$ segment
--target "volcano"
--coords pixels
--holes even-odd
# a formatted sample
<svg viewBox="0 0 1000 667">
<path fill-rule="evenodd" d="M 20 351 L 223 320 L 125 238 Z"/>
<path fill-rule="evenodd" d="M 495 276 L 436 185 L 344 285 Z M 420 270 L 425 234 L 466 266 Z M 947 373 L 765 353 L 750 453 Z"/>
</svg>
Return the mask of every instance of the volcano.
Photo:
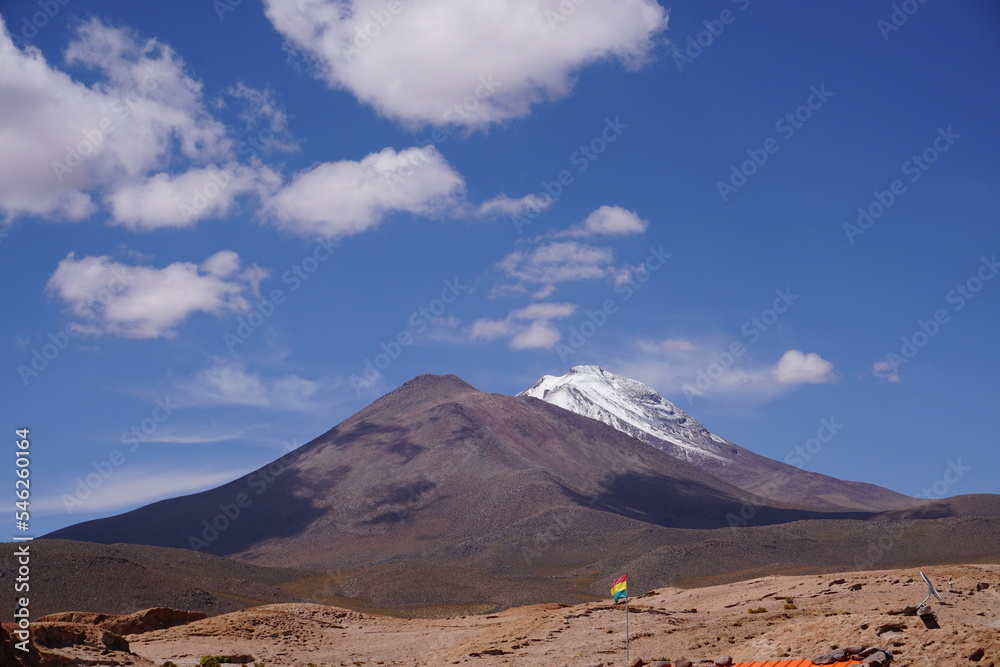
<svg viewBox="0 0 1000 667">
<path fill-rule="evenodd" d="M 381 398 L 317 438 L 264 467 L 215 489 L 158 502 L 120 515 L 72 525 L 45 537 L 110 544 L 123 543 L 189 549 L 265 567 L 301 568 L 302 581 L 282 584 L 282 589 L 302 599 L 394 613 L 433 608 L 443 614 L 489 610 L 544 601 L 577 602 L 605 593 L 607 572 L 641 570 L 650 587 L 684 580 L 735 579 L 776 570 L 801 571 L 851 566 L 864 561 L 866 545 L 877 544 L 885 523 L 881 511 L 809 506 L 759 496 L 712 475 L 695 461 L 679 458 L 607 424 L 529 395 L 513 396 L 481 392 L 453 375 L 421 375 Z M 911 512 L 893 518 L 907 528 L 894 535 L 892 548 L 870 557 L 870 566 L 906 561 L 916 553 L 908 528 L 920 522 L 920 540 L 934 534 L 949 538 L 922 543 L 919 552 L 930 562 L 968 562 L 985 554 L 996 525 L 996 501 L 941 506 L 925 520 Z"/>
</svg>

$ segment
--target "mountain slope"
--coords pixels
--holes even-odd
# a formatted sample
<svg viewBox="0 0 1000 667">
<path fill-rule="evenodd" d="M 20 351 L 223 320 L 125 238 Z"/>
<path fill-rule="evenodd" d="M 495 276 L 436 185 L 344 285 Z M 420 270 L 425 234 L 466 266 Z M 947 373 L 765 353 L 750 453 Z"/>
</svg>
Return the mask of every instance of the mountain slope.
<svg viewBox="0 0 1000 667">
<path fill-rule="evenodd" d="M 1000 497 L 959 499 L 890 516 L 883 513 L 810 510 L 766 501 L 600 422 L 534 398 L 482 393 L 453 376 L 423 375 L 387 394 L 318 438 L 265 467 L 213 490 L 156 503 L 121 515 L 71 526 L 46 536 L 111 544 L 121 542 L 196 549 L 260 565 L 309 569 L 305 579 L 283 583 L 280 588 L 297 597 L 356 609 L 401 614 L 457 615 L 546 601 L 573 602 L 605 595 L 608 572 L 641 571 L 651 587 L 681 580 L 738 579 L 779 571 L 797 572 L 891 565 L 918 559 L 924 563 L 972 562 L 995 553 Z M 111 566 L 97 564 L 73 575 L 88 579 L 95 590 L 117 575 Z M 168 566 L 175 551 L 159 550 Z"/>
<path fill-rule="evenodd" d="M 53 533 L 52 537 L 109 543 L 124 542 L 197 549 L 271 564 L 352 567 L 413 555 L 451 558 L 456 554 L 509 552 L 511 545 L 532 545 L 538 519 L 561 508 L 571 508 L 599 534 L 624 517 L 655 525 L 684 528 L 726 527 L 728 516 L 750 502 L 760 506 L 760 523 L 777 523 L 817 515 L 786 507 L 773 507 L 687 463 L 667 456 L 603 424 L 538 401 L 480 392 L 454 377 L 420 376 L 380 399 L 320 437 L 265 468 L 209 491 L 155 503 L 119 516 L 82 523 Z"/>
<path fill-rule="evenodd" d="M 692 463 L 716 477 L 742 489 L 782 502 L 800 506 L 873 510 L 898 509 L 912 504 L 913 499 L 875 485 L 846 481 L 807 471 L 754 453 L 711 433 L 696 420 L 643 383 L 615 374 L 597 366 L 575 366 L 564 377 L 544 376 L 519 395 L 537 398 L 584 416 L 600 421 L 643 441 L 679 459 Z"/>
</svg>

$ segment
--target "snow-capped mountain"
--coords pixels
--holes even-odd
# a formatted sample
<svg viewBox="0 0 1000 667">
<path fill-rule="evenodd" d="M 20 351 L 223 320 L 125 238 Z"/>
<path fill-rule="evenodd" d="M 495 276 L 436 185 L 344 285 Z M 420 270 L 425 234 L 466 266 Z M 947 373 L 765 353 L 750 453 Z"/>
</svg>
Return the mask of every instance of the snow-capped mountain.
<svg viewBox="0 0 1000 667">
<path fill-rule="evenodd" d="M 517 396 L 537 398 L 575 413 L 605 423 L 674 457 L 692 463 L 727 483 L 770 499 L 800 506 L 869 509 L 891 509 L 909 506 L 913 499 L 876 485 L 847 481 L 808 471 L 755 453 L 709 432 L 699 422 L 645 384 L 592 365 L 573 366 L 569 373 L 560 377 L 545 375 Z"/>
<path fill-rule="evenodd" d="M 573 366 L 568 374 L 560 377 L 546 375 L 518 395 L 535 397 L 581 415 L 595 419 L 680 458 L 691 461 L 707 458 L 721 462 L 732 461 L 734 444 L 710 433 L 696 420 L 644 383 L 608 371 L 598 366 Z"/>
</svg>

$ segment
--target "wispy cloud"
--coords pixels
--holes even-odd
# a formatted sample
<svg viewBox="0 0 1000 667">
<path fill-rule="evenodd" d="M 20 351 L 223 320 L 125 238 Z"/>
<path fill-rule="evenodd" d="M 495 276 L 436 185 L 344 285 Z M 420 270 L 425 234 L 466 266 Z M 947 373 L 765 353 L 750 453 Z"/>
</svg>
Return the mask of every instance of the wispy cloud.
<svg viewBox="0 0 1000 667">
<path fill-rule="evenodd" d="M 557 237 L 591 238 L 598 236 L 624 236 L 644 233 L 648 227 L 649 222 L 643 219 L 634 211 L 630 211 L 621 207 L 604 205 L 593 211 L 581 222 L 561 231 L 555 232 L 552 236 Z"/>
<path fill-rule="evenodd" d="M 215 358 L 202 370 L 193 376 L 178 382 L 181 403 L 195 407 L 216 405 L 247 406 L 288 411 L 307 411 L 317 408 L 316 398 L 321 386 L 318 382 L 306 379 L 292 373 L 275 377 L 266 377 L 257 372 L 248 370 L 245 363 L 237 358 Z"/>
<path fill-rule="evenodd" d="M 901 382 L 901 378 L 897 368 L 887 361 L 880 360 L 873 363 L 871 371 L 875 377 L 891 383 L 897 383 Z"/>
<path fill-rule="evenodd" d="M 640 338 L 624 353 L 615 354 L 612 365 L 622 374 L 639 379 L 657 388 L 672 400 L 692 402 L 703 399 L 754 405 L 770 401 L 803 387 L 837 382 L 840 376 L 833 363 L 821 357 L 818 353 L 789 349 L 773 362 L 763 362 L 747 357 L 744 347 L 734 347 L 731 341 L 676 338 L 661 340 Z M 744 351 L 733 355 L 733 349 Z"/>
<path fill-rule="evenodd" d="M 552 349 L 562 336 L 551 320 L 568 317 L 576 311 L 577 305 L 568 303 L 534 303 L 524 308 L 511 311 L 506 318 L 498 320 L 486 318 L 479 319 L 469 328 L 468 333 L 471 340 L 492 340 L 505 338 L 509 339 L 509 347 L 514 350 L 533 349 Z"/>
<path fill-rule="evenodd" d="M 82 499 L 75 496 L 78 480 L 66 481 L 64 490 L 56 495 L 44 496 L 32 499 L 32 510 L 42 516 L 72 512 L 77 514 L 83 512 L 92 513 L 115 512 L 130 509 L 163 499 L 210 489 L 235 479 L 250 471 L 245 469 L 220 470 L 181 468 L 170 470 L 159 468 L 123 468 L 115 472 L 98 487 L 89 489 L 91 494 Z"/>
</svg>

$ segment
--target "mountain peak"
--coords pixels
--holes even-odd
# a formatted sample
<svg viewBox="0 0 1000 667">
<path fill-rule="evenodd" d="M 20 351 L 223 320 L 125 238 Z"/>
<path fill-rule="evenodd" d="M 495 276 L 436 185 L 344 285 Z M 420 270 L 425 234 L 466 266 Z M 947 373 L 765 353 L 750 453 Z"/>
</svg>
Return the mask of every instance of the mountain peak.
<svg viewBox="0 0 1000 667">
<path fill-rule="evenodd" d="M 533 397 L 608 425 L 677 458 L 693 464 L 719 479 L 753 493 L 764 493 L 781 501 L 808 506 L 888 509 L 904 505 L 909 498 L 874 485 L 845 481 L 806 471 L 747 450 L 709 432 L 699 422 L 642 382 L 615 373 L 596 365 L 573 366 L 564 376 L 544 376 L 519 395 Z M 775 488 L 775 480 L 782 480 L 781 488 Z"/>
<path fill-rule="evenodd" d="M 546 375 L 518 395 L 534 397 L 602 422 L 659 448 L 669 442 L 673 455 L 686 460 L 697 458 L 726 459 L 721 446 L 731 444 L 709 433 L 700 423 L 642 382 L 620 375 L 596 365 L 578 365 L 571 368 L 569 373 L 559 377 Z"/>
</svg>

